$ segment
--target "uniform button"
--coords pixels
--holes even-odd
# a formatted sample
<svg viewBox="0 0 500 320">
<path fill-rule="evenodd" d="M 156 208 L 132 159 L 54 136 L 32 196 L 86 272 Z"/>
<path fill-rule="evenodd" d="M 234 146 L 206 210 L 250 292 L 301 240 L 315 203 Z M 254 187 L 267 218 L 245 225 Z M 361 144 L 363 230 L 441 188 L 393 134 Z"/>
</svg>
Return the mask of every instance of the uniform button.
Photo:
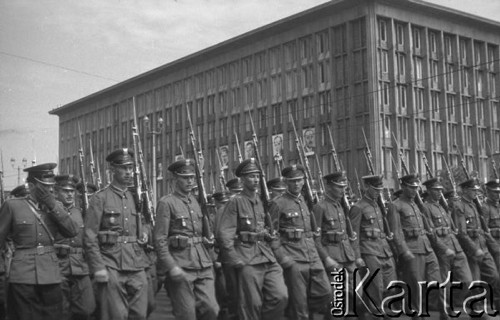
<svg viewBox="0 0 500 320">
<path fill-rule="evenodd" d="M 40 233 L 37 235 L 42 236 L 42 234 Z"/>
<path fill-rule="evenodd" d="M 126 205 L 125 207 L 124 205 L 124 209 L 127 209 Z"/>
<path fill-rule="evenodd" d="M 128 218 L 125 218 L 125 221 L 128 221 Z"/>
</svg>

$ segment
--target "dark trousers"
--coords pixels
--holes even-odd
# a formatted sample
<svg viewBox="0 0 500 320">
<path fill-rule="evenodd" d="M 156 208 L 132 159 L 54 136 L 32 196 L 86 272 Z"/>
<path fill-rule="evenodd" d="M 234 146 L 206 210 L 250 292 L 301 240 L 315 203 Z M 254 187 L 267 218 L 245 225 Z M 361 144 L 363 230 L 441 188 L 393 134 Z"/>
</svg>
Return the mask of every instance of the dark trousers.
<svg viewBox="0 0 500 320">
<path fill-rule="evenodd" d="M 109 279 L 107 283 L 97 283 L 96 288 L 97 301 L 99 306 L 98 313 L 98 319 L 103 320 L 145 320 L 147 315 L 148 291 L 148 283 L 145 271 L 119 271 L 111 268 L 107 268 L 109 275 Z"/>
<path fill-rule="evenodd" d="M 422 254 L 414 253 L 415 258 L 410 260 L 399 259 L 399 268 L 404 271 L 402 275 L 403 280 L 408 284 L 411 291 L 411 309 L 418 312 L 420 311 L 425 312 L 427 307 L 426 302 L 432 303 L 437 301 L 437 307 L 441 314 L 444 314 L 443 304 L 444 306 L 444 291 L 438 288 L 434 289 L 430 289 L 430 296 L 428 299 L 419 296 L 419 281 L 425 281 L 429 282 L 434 281 L 441 284 L 441 275 L 438 260 L 434 252 L 427 252 L 429 253 Z M 423 299 L 422 304 L 422 310 L 420 310 L 420 299 Z"/>
<path fill-rule="evenodd" d="M 186 278 L 180 281 L 173 281 L 167 276 L 165 284 L 168 295 L 172 302 L 173 312 L 176 320 L 216 320 L 219 312 L 219 307 L 216 300 L 215 293 L 213 268 L 206 268 L 198 270 L 183 269 L 186 274 Z"/>
<path fill-rule="evenodd" d="M 290 319 L 303 320 L 308 320 L 311 313 L 321 313 L 328 314 L 332 289 L 325 270 L 320 260 L 312 262 L 295 262 L 292 267 L 284 270 L 285 282 L 287 286 L 289 299 L 286 314 Z"/>
<path fill-rule="evenodd" d="M 363 255 L 362 257 L 365 262 L 366 266 L 372 275 L 378 268 L 379 272 L 373 279 L 373 281 L 367 289 L 367 294 L 373 299 L 372 301 L 374 305 L 368 305 L 370 314 L 369 318 L 374 319 L 381 319 L 381 318 L 374 316 L 375 313 L 382 312 L 382 302 L 385 295 L 389 293 L 386 289 L 391 281 L 397 280 L 397 276 L 395 263 L 393 257 L 381 257 L 373 255 Z"/>
<path fill-rule="evenodd" d="M 284 282 L 282 269 L 278 263 L 269 263 L 254 265 L 247 265 L 236 271 L 238 284 L 238 314 L 240 320 L 262 319 L 263 320 L 275 320 L 282 319 L 288 299 L 287 289 Z"/>
<path fill-rule="evenodd" d="M 80 276 L 68 276 L 64 277 L 61 286 L 63 293 L 63 307 L 64 319 L 78 320 L 83 319 L 90 319 L 90 318 L 96 307 L 94 292 L 90 278 L 87 274 Z"/>
<path fill-rule="evenodd" d="M 60 284 L 39 285 L 25 284 L 9 283 L 7 299 L 8 317 L 9 320 L 46 320 L 61 319 L 63 314 L 62 311 L 62 306 L 63 296 Z"/>
</svg>

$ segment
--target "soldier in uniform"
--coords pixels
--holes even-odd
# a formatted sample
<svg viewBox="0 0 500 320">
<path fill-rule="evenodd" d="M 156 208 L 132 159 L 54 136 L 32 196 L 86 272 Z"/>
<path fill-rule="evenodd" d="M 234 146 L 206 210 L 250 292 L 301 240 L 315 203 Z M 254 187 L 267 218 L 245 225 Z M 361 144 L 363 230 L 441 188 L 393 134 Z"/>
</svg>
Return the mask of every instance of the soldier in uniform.
<svg viewBox="0 0 500 320">
<path fill-rule="evenodd" d="M 172 303 L 175 319 L 216 319 L 219 309 L 215 297 L 213 265 L 211 256 L 203 238 L 203 219 L 200 207 L 196 199 L 190 192 L 195 184 L 195 171 L 193 159 L 182 159 L 170 165 L 168 169 L 173 174 L 174 182 L 173 192 L 161 198 L 157 206 L 157 216 L 153 234 L 156 248 L 158 261 L 161 269 L 167 271 L 165 286 Z"/>
<path fill-rule="evenodd" d="M 285 282 L 288 288 L 289 301 L 286 313 L 290 319 L 308 319 L 317 317 L 318 313 L 322 314 L 329 313 L 329 306 L 331 294 L 330 283 L 316 247 L 321 245 L 317 233 L 317 226 L 313 215 L 309 210 L 308 206 L 301 193 L 305 182 L 305 170 L 302 165 L 298 164 L 282 169 L 282 175 L 287 185 L 287 191 L 281 196 L 272 201 L 270 212 L 275 228 L 279 231 L 281 244 L 275 248 L 275 254 L 284 271 Z"/>
<path fill-rule="evenodd" d="M 133 152 L 126 147 L 112 152 L 105 159 L 109 163 L 112 176 L 112 181 L 108 186 L 97 193 L 91 199 L 84 223 L 84 246 L 90 270 L 96 284 L 96 292 L 98 307 L 98 318 L 102 320 L 109 319 L 117 320 L 122 319 L 146 319 L 148 296 L 148 284 L 145 269 L 149 264 L 142 246 L 148 239 L 143 231 L 140 212 L 137 211 L 134 196 L 127 188 L 133 184 Z"/>
<path fill-rule="evenodd" d="M 7 237 L 11 238 L 15 249 L 11 262 L 8 284 L 7 304 L 9 319 L 60 319 L 62 315 L 62 304 L 61 277 L 54 245 L 54 237 L 58 233 L 66 237 L 76 237 L 78 227 L 76 222 L 70 218 L 62 204 L 56 200 L 53 194 L 54 177 L 53 170 L 57 165 L 53 163 L 47 163 L 24 169 L 28 174 L 27 180 L 30 192 L 27 197 L 6 200 L 0 209 L 0 247 L 5 248 Z"/>
<path fill-rule="evenodd" d="M 219 313 L 218 319 L 232 319 L 237 317 L 236 292 L 226 280 L 224 267 L 222 264 L 222 256 L 218 239 L 216 239 L 215 248 L 215 252 L 217 256 L 217 260 L 214 262 L 215 276 L 215 288 L 217 301 L 221 309 Z M 217 235 L 219 228 L 221 217 L 230 195 L 229 191 L 221 191 L 215 192 L 212 196 L 215 204 L 215 209 L 216 211 L 214 223 L 214 235 Z"/>
<path fill-rule="evenodd" d="M 500 307 L 499 301 L 500 297 L 500 281 L 498 272 L 493 257 L 488 248 L 494 248 L 495 245 L 491 243 L 491 235 L 483 230 L 480 219 L 480 215 L 474 201 L 480 188 L 474 179 L 469 179 L 460 184 L 462 191 L 462 196 L 460 201 L 455 203 L 454 207 L 453 216 L 455 220 L 455 224 L 458 230 L 457 237 L 467 257 L 472 276 L 472 280 L 483 280 L 490 284 L 494 290 L 493 296 L 495 300 L 496 308 Z"/>
<path fill-rule="evenodd" d="M 391 248 L 388 241 L 392 236 L 384 227 L 384 216 L 377 202 L 383 190 L 383 184 L 381 176 L 375 175 L 361 177 L 365 186 L 365 191 L 363 197 L 351 209 L 350 216 L 354 232 L 356 232 L 358 236 L 354 246 L 356 253 L 356 257 L 364 261 L 356 263 L 359 265 L 365 264 L 368 269 L 372 273 L 379 269 L 380 273 L 373 280 L 372 285 L 368 287 L 368 294 L 373 300 L 374 305 L 369 307 L 376 307 L 377 309 L 371 309 L 371 314 L 373 315 L 380 310 L 385 291 L 390 282 L 397 279 L 396 267 Z"/>
<path fill-rule="evenodd" d="M 317 249 L 328 273 L 340 268 L 346 268 L 351 273 L 355 267 L 355 255 L 347 233 L 347 225 L 346 216 L 341 204 L 341 201 L 347 186 L 347 179 L 343 172 L 336 172 L 323 177 L 326 183 L 325 198 L 314 206 L 313 212 L 321 230 L 321 246 Z"/>
<path fill-rule="evenodd" d="M 278 177 L 267 181 L 267 187 L 270 192 L 270 198 L 273 199 L 277 197 L 282 195 L 286 190 L 286 185 L 282 178 Z"/>
<path fill-rule="evenodd" d="M 454 255 L 448 256 L 439 254 L 437 256 L 439 263 L 441 274 L 441 278 L 443 281 L 448 278 L 448 272 L 452 271 L 453 277 L 453 281 L 459 280 L 467 289 L 472 280 L 471 272 L 467 260 L 467 258 L 455 235 L 457 231 L 450 214 L 440 203 L 443 187 L 439 178 L 432 178 L 423 183 L 426 187 L 428 195 L 429 195 L 425 204 L 433 224 L 436 235 L 449 249 L 453 251 Z M 459 300 L 461 305 L 462 298 L 466 295 L 462 294 Z"/>
<path fill-rule="evenodd" d="M 266 213 L 258 194 L 260 177 L 261 173 L 255 162 L 254 157 L 241 162 L 234 173 L 242 180 L 243 190 L 240 194 L 233 197 L 226 206 L 222 216 L 217 234 L 226 263 L 236 271 L 238 316 L 240 320 L 249 319 L 282 319 L 287 302 L 287 290 L 283 278 L 283 272 L 281 267 L 277 262 L 270 244 L 274 239 L 269 232 L 269 225 L 266 229 Z"/>
<path fill-rule="evenodd" d="M 490 231 L 490 233 L 496 243 L 496 247 L 500 247 L 500 182 L 499 178 L 489 181 L 485 184 L 486 190 L 486 199 L 482 206 L 482 214 Z M 500 254 L 494 254 L 494 260 L 498 270 L 500 270 Z"/>
<path fill-rule="evenodd" d="M 414 200 L 417 195 L 420 182 L 418 176 L 411 174 L 401 178 L 402 193 L 399 198 L 392 203 L 389 207 L 388 219 L 390 227 L 394 234 L 395 247 L 399 256 L 398 264 L 400 269 L 406 271 L 402 273 L 404 279 L 409 286 L 412 294 L 411 299 L 412 310 L 416 311 L 426 311 L 426 299 L 420 301 L 418 300 L 425 298 L 418 295 L 419 281 L 434 281 L 441 282 L 441 277 L 438 260 L 432 246 L 429 237 L 435 240 L 431 223 L 426 217 L 425 208 L 419 208 Z M 439 253 L 445 255 L 450 259 L 454 254 L 453 250 L 447 247 L 438 239 L 435 246 Z M 442 290 L 440 292 L 439 305 L 441 318 L 447 318 L 442 306 L 444 302 Z M 420 302 L 424 309 L 420 310 Z M 435 290 L 430 292 L 435 295 Z"/>
<path fill-rule="evenodd" d="M 63 278 L 62 286 L 63 294 L 63 301 L 64 319 L 89 319 L 95 308 L 95 300 L 87 262 L 83 253 L 83 219 L 81 210 L 74 205 L 75 199 L 75 186 L 78 182 L 77 178 L 71 175 L 59 175 L 55 177 L 56 184 L 55 189 L 57 198 L 64 206 L 69 216 L 77 223 L 79 227 L 77 236 L 70 238 L 66 238 L 56 235 L 56 242 L 54 246 L 57 255 L 59 259 L 59 264 Z"/>
</svg>

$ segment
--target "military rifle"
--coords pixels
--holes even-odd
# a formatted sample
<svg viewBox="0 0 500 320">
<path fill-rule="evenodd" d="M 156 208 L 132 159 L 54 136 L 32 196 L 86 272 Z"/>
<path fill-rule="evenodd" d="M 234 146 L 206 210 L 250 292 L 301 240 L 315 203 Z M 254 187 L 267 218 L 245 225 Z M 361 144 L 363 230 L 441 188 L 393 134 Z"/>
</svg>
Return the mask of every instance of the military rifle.
<svg viewBox="0 0 500 320">
<path fill-rule="evenodd" d="M 290 120 L 293 126 L 295 137 L 296 146 L 301 164 L 305 167 L 305 177 L 304 181 L 305 193 L 305 199 L 308 204 L 310 210 L 312 210 L 313 206 L 317 203 L 317 199 L 312 192 L 312 188 L 309 181 L 312 181 L 312 176 L 309 169 L 309 163 L 306 155 L 305 154 L 305 149 L 298 135 L 293 117 L 290 113 Z"/>
<path fill-rule="evenodd" d="M 426 174 L 428 179 L 430 179 L 434 178 L 434 176 L 427 159 L 425 153 L 422 151 L 420 151 L 424 165 L 426 169 Z M 447 200 L 446 199 L 442 193 L 440 198 L 439 201 L 442 207 L 448 212 L 450 211 Z M 417 150 L 421 148 L 420 147 L 418 140 L 416 141 L 417 145 Z"/>
<path fill-rule="evenodd" d="M 478 213 L 481 226 L 484 232 L 489 234 L 489 228 L 485 220 L 484 221 L 484 216 L 482 211 L 482 207 L 477 196 L 473 199 L 473 201 L 476 207 Z M 465 160 L 459 148 L 455 145 L 457 149 L 458 154 L 459 152 L 461 166 L 467 180 L 471 179 L 471 177 L 465 164 Z"/>
<path fill-rule="evenodd" d="M 92 146 L 92 142 L 90 139 L 89 143 L 90 153 L 90 163 L 91 181 L 92 184 L 96 184 L 96 179 L 95 166 L 93 153 Z"/>
<path fill-rule="evenodd" d="M 79 122 L 78 123 L 79 145 L 79 164 L 81 181 L 83 186 L 82 187 L 82 199 L 83 203 L 82 210 L 82 214 L 85 215 L 87 210 L 89 207 L 88 189 L 85 175 L 84 154 L 82 137 L 81 130 Z"/>
<path fill-rule="evenodd" d="M 219 181 L 221 186 L 221 190 L 226 191 L 227 191 L 227 189 L 224 169 L 222 163 L 219 152 L 218 147 L 216 150 L 216 154 L 218 162 L 219 168 Z"/>
<path fill-rule="evenodd" d="M 428 234 L 433 235 L 434 235 L 434 232 L 428 220 L 428 211 L 424 204 L 420 194 L 418 190 L 416 193 L 415 200 L 414 200 L 420 210 L 422 214 L 422 219 L 424 227 Z M 395 140 L 396 146 L 399 151 L 399 152 L 401 167 L 403 171 L 402 175 L 407 175 L 411 174 L 406 163 L 405 157 L 402 148 L 401 149 L 397 138 L 396 138 L 393 133 L 393 139 Z"/>
<path fill-rule="evenodd" d="M 263 169 L 262 165 L 260 152 L 258 146 L 258 140 L 255 129 L 253 121 L 251 112 L 248 110 L 252 129 L 252 139 L 254 148 L 254 152 L 256 160 L 256 163 L 260 171 L 260 177 L 261 197 L 264 204 L 266 220 L 267 220 L 270 235 L 274 237 L 276 234 L 269 211 L 270 204 L 271 200 L 268 188 L 267 187 L 266 175 Z"/>
<path fill-rule="evenodd" d="M 298 152 L 300 161 L 305 168 L 304 186 L 305 188 L 305 200 L 311 213 L 311 228 L 316 237 L 320 235 L 321 229 L 317 224 L 313 210 L 314 205 L 318 202 L 318 198 L 314 196 L 310 183 L 312 179 L 311 172 L 309 168 L 309 163 L 307 157 L 305 153 L 305 148 L 297 133 L 294 120 L 292 115 L 290 113 L 290 120 L 292 123 L 294 131 L 297 150 Z"/>
<path fill-rule="evenodd" d="M 238 160 L 240 164 L 243 160 L 242 154 L 241 151 L 239 142 L 238 137 L 238 136 L 235 131 L 234 134 L 235 138 L 238 154 Z"/>
<path fill-rule="evenodd" d="M 196 179 L 198 187 L 198 201 L 199 201 L 202 213 L 202 231 L 205 242 L 210 245 L 214 243 L 214 235 L 211 228 L 209 215 L 209 211 L 206 191 L 205 186 L 203 180 L 203 174 L 202 170 L 200 166 L 200 160 L 203 158 L 201 150 L 197 150 L 197 145 L 190 114 L 189 108 L 187 108 L 187 114 L 190 130 L 190 140 L 194 155 L 194 163 Z"/>
<path fill-rule="evenodd" d="M 323 179 L 323 175 L 320 164 L 317 154 L 315 154 L 316 165 L 317 165 L 318 170 L 318 174 L 319 188 L 321 193 L 324 194 L 324 193 L 326 189 Z"/>
<path fill-rule="evenodd" d="M 489 142 L 487 142 L 490 150 L 491 158 L 491 163 L 493 171 L 494 177 L 495 179 L 499 179 L 499 177 L 498 172 L 496 167 L 496 163 L 494 159 L 494 155 L 493 150 Z"/>
<path fill-rule="evenodd" d="M 98 160 L 96 163 L 97 175 L 97 188 L 100 189 L 101 189 L 102 185 L 102 182 L 100 168 Z"/>
<path fill-rule="evenodd" d="M 133 97 L 133 118 L 134 123 L 132 129 L 132 134 L 134 142 L 134 151 L 135 179 L 134 187 L 136 188 L 138 204 L 137 205 L 141 213 L 144 217 L 147 223 L 150 223 L 153 227 L 155 224 L 155 208 L 152 200 L 153 197 L 147 180 L 141 141 L 139 134 L 135 101 L 135 97 Z M 138 232 L 138 238 L 142 238 L 142 233 Z"/>
<path fill-rule="evenodd" d="M 0 205 L 2 205 L 3 204 L 5 200 L 4 181 L 4 172 L 3 157 L 3 153 L 1 149 L 0 151 L 1 164 L 0 179 Z"/>
<path fill-rule="evenodd" d="M 386 236 L 388 240 L 393 240 L 393 233 L 390 228 L 387 218 L 388 214 L 386 203 L 386 199 L 384 199 L 384 196 L 381 192 L 377 198 L 377 202 L 378 206 L 381 211 L 383 219 L 383 223 L 386 231 Z M 362 131 L 365 143 L 365 157 L 367 161 L 367 165 L 370 173 L 370 175 L 376 175 L 375 171 L 373 161 L 372 155 L 368 141 L 363 128 L 362 127 Z"/>
<path fill-rule="evenodd" d="M 363 193 L 362 191 L 360 182 L 357 170 L 355 167 L 355 172 L 357 187 L 358 192 L 360 199 L 363 197 Z"/>
<path fill-rule="evenodd" d="M 351 208 L 351 206 L 348 200 L 345 192 L 344 192 L 340 202 L 345 214 L 344 214 L 346 221 L 346 229 L 348 236 L 351 241 L 355 241 L 357 238 L 357 233 L 353 230 L 351 221 L 349 217 L 349 213 Z M 332 156 L 333 160 L 334 171 L 342 171 L 342 166 L 337 154 L 332 134 L 329 126 L 327 126 L 331 145 L 331 150 L 330 152 Z M 349 185 L 349 189 L 351 189 L 350 187 Z"/>
</svg>

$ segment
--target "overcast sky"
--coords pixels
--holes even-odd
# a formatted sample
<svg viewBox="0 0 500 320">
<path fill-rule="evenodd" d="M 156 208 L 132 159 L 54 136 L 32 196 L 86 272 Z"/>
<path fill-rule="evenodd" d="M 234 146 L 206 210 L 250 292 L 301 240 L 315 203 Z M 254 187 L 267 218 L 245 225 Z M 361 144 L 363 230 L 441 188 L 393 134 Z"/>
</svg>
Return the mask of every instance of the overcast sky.
<svg viewBox="0 0 500 320">
<path fill-rule="evenodd" d="M 17 169 L 12 168 L 10 159 L 14 158 L 18 167 L 25 157 L 29 164 L 36 157 L 37 163 L 58 162 L 58 117 L 47 114 L 50 110 L 189 54 L 277 20 L 325 2 L 320 0 L 110 0 L 0 0 L 0 147 L 2 151 L 5 176 L 5 186 L 8 191 L 17 185 Z M 482 0 L 433 0 L 428 1 L 500 21 L 500 1 Z"/>
</svg>

